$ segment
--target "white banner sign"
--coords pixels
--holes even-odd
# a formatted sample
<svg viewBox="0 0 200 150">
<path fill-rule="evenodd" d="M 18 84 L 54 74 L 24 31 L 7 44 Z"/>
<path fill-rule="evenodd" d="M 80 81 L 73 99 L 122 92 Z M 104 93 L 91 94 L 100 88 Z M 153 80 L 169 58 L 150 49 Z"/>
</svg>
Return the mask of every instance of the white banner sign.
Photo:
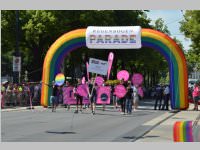
<svg viewBox="0 0 200 150">
<path fill-rule="evenodd" d="M 88 48 L 95 49 L 137 49 L 141 48 L 141 27 L 139 26 L 131 26 L 113 27 L 101 27 L 89 26 L 86 31 L 86 45 Z"/>
<path fill-rule="evenodd" d="M 21 57 L 17 57 L 13 56 L 13 72 L 20 72 L 21 70 Z"/>
<path fill-rule="evenodd" d="M 107 75 L 108 67 L 108 62 L 106 61 L 101 60 L 92 58 L 90 58 L 89 63 L 88 71 L 90 72 L 99 74 L 103 75 Z"/>
</svg>

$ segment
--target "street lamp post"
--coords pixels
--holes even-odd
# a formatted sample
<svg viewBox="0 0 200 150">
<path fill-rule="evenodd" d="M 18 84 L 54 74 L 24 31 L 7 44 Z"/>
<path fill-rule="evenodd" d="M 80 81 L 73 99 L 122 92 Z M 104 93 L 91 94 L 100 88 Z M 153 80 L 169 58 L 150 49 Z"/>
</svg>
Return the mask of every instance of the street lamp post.
<svg viewBox="0 0 200 150">
<path fill-rule="evenodd" d="M 16 32 L 16 48 L 14 53 L 13 54 L 13 82 L 16 83 L 20 83 L 20 79 L 21 65 L 21 59 L 19 49 L 19 10 L 16 10 L 16 28 L 15 26 Z"/>
</svg>

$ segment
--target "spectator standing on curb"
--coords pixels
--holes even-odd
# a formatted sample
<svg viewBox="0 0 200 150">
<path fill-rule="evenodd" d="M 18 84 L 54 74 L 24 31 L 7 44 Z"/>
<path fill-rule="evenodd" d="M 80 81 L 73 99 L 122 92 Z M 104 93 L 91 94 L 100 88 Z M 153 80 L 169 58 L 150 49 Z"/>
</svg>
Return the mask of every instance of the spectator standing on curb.
<svg viewBox="0 0 200 150">
<path fill-rule="evenodd" d="M 12 103 L 15 108 L 17 105 L 17 100 L 18 88 L 17 84 L 14 84 L 12 91 Z"/>
<path fill-rule="evenodd" d="M 24 86 L 20 84 L 19 83 L 17 90 L 17 95 L 16 93 L 17 97 L 17 104 L 19 104 L 19 106 L 22 106 L 24 99 L 23 94 L 24 90 Z"/>
<path fill-rule="evenodd" d="M 10 106 L 12 103 L 12 92 L 13 86 L 10 82 L 6 89 L 6 103 L 5 104 Z"/>
<path fill-rule="evenodd" d="M 164 91 L 164 103 L 162 109 L 163 110 L 169 110 L 169 102 L 170 94 L 170 90 L 168 85 L 166 85 Z"/>
<path fill-rule="evenodd" d="M 131 82 L 129 82 L 127 87 L 126 100 L 126 108 L 127 114 L 131 114 L 132 112 L 132 100 L 133 96 L 132 98 L 133 90 L 131 87 Z"/>
<path fill-rule="evenodd" d="M 200 82 L 196 82 L 194 86 L 194 89 L 192 95 L 193 95 L 194 105 L 194 109 L 192 109 L 198 111 L 198 101 L 200 101 Z"/>
<path fill-rule="evenodd" d="M 135 85 L 133 87 L 133 110 L 135 111 L 138 107 L 139 96 L 138 93 L 138 87 L 139 86 Z"/>
<path fill-rule="evenodd" d="M 157 85 L 156 90 L 156 100 L 154 106 L 154 110 L 157 110 L 157 106 L 159 101 L 159 105 L 158 109 L 161 110 L 162 102 L 163 95 L 162 97 L 163 93 L 163 90 L 161 86 L 162 85 Z"/>
<path fill-rule="evenodd" d="M 5 97 L 6 89 L 4 85 L 2 83 L 1 88 L 1 108 L 4 108 L 5 102 Z"/>
</svg>

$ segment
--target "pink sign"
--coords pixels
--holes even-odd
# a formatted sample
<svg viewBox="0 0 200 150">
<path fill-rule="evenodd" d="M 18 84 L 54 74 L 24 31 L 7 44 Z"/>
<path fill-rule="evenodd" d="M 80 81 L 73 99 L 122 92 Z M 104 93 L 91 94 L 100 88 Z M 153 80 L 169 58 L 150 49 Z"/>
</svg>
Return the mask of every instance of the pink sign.
<svg viewBox="0 0 200 150">
<path fill-rule="evenodd" d="M 122 85 L 118 85 L 115 87 L 114 94 L 119 98 L 121 98 L 125 96 L 127 91 L 126 92 L 126 88 Z"/>
<path fill-rule="evenodd" d="M 127 81 L 129 79 L 129 75 L 128 71 L 124 70 L 122 70 L 118 72 L 117 75 L 117 79 L 120 80 L 124 79 L 124 81 Z"/>
<path fill-rule="evenodd" d="M 97 76 L 95 80 L 95 82 L 98 86 L 102 86 L 104 82 L 104 79 L 102 77 L 98 76 Z"/>
<path fill-rule="evenodd" d="M 143 77 L 142 74 L 138 73 L 135 73 L 132 78 L 132 83 L 135 85 L 141 85 L 143 81 Z"/>
<path fill-rule="evenodd" d="M 110 94 L 111 90 L 110 86 L 102 86 L 98 88 L 97 91 L 97 104 L 110 104 Z"/>
<path fill-rule="evenodd" d="M 144 93 L 142 87 L 138 87 L 138 93 L 142 98 L 144 95 Z"/>
<path fill-rule="evenodd" d="M 79 85 L 77 88 L 77 92 L 80 96 L 87 97 L 88 97 L 88 89 L 89 91 L 88 86 L 89 85 L 83 84 Z"/>
<path fill-rule="evenodd" d="M 68 87 L 63 87 L 62 91 L 63 89 L 63 103 L 66 104 L 76 104 L 76 99 L 75 99 L 73 91 L 74 87 L 70 87 L 72 86 Z"/>
<path fill-rule="evenodd" d="M 63 87 L 63 103 L 66 104 L 76 104 L 77 102 L 74 96 L 74 95 L 73 91 L 74 87 Z M 83 104 L 89 104 L 90 103 L 88 98 L 84 97 L 83 98 Z"/>
<path fill-rule="evenodd" d="M 114 58 L 114 54 L 111 52 L 110 51 L 108 58 L 108 73 L 107 80 L 109 80 L 110 72 L 112 67 L 112 63 Z"/>
</svg>

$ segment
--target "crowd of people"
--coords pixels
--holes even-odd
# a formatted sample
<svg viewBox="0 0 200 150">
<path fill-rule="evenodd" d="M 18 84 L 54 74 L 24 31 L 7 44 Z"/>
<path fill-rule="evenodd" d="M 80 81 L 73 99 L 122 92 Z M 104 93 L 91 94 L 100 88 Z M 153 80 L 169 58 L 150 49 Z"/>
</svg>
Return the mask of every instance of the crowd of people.
<svg viewBox="0 0 200 150">
<path fill-rule="evenodd" d="M 132 112 L 133 111 L 137 109 L 139 97 L 138 90 L 137 91 L 138 87 L 133 85 L 132 85 L 130 81 L 125 82 L 123 78 L 120 82 L 120 84 L 124 86 L 126 89 L 127 93 L 122 97 L 118 98 L 115 93 L 114 91 L 115 86 L 110 86 L 111 90 L 111 101 L 112 101 L 115 108 L 116 109 L 118 109 L 121 113 L 122 114 L 131 114 Z M 76 109 L 74 113 L 78 113 L 83 111 L 84 108 L 90 107 L 91 111 L 91 112 L 93 115 L 95 114 L 97 98 L 97 89 L 100 87 L 95 82 L 95 78 L 90 78 L 92 79 L 88 82 L 85 83 L 88 85 L 88 96 L 90 104 L 83 106 L 83 96 L 79 95 L 79 94 L 77 91 L 77 87 L 82 84 L 82 80 L 79 78 L 74 86 L 73 93 L 76 100 Z M 71 86 L 69 82 L 70 81 L 66 81 L 65 85 L 62 86 L 58 86 L 53 82 L 52 86 L 53 90 L 51 98 L 50 96 L 50 101 L 52 105 L 52 112 L 55 112 L 58 105 L 60 101 L 60 95 L 62 95 L 62 87 Z M 102 110 L 104 111 L 106 106 L 105 104 L 102 104 Z M 70 109 L 70 104 L 66 104 L 66 108 Z M 106 86 L 104 82 L 102 85 L 102 86 Z"/>
<path fill-rule="evenodd" d="M 15 84 L 7 82 L 1 85 L 1 108 L 7 107 L 18 106 L 30 106 L 30 104 L 34 106 L 40 105 L 41 87 L 42 83 L 29 83 Z M 92 114 L 95 114 L 97 97 L 97 90 L 99 86 L 95 82 L 95 78 L 90 78 L 92 79 L 88 82 L 85 83 L 88 84 L 88 96 L 90 103 L 86 105 L 83 104 L 83 97 L 77 93 L 77 87 L 82 84 L 82 80 L 78 78 L 76 84 L 71 85 L 68 80 L 63 86 L 57 86 L 54 82 L 52 85 L 53 90 L 52 95 L 50 99 L 52 106 L 52 112 L 56 111 L 56 107 L 60 104 L 63 104 L 63 98 L 62 87 L 74 86 L 73 94 L 76 100 L 76 109 L 74 113 L 82 112 L 86 108 L 91 108 Z M 130 81 L 126 81 L 126 82 L 122 79 L 119 84 L 123 85 L 126 89 L 127 93 L 123 97 L 119 98 L 115 95 L 115 86 L 111 86 L 111 101 L 115 109 L 117 109 L 123 114 L 130 114 L 134 111 L 137 110 L 139 99 L 142 99 L 138 93 L 138 87 L 133 85 Z M 151 92 L 153 92 L 152 98 L 155 99 L 154 110 L 169 110 L 170 94 L 170 89 L 169 85 L 158 84 Z M 198 110 L 198 103 L 200 100 L 200 81 L 197 81 L 193 89 L 189 89 L 189 93 L 194 104 L 194 110 Z M 104 111 L 106 106 L 107 105 L 103 104 L 101 109 Z M 70 110 L 70 104 L 63 105 Z M 104 82 L 102 86 L 106 86 Z M 147 95 L 149 94 L 144 94 Z"/>
<path fill-rule="evenodd" d="M 41 86 L 41 84 L 39 83 L 25 83 L 17 84 L 6 82 L 1 85 L 1 108 L 9 107 L 24 106 L 36 105 L 40 105 Z"/>
</svg>

